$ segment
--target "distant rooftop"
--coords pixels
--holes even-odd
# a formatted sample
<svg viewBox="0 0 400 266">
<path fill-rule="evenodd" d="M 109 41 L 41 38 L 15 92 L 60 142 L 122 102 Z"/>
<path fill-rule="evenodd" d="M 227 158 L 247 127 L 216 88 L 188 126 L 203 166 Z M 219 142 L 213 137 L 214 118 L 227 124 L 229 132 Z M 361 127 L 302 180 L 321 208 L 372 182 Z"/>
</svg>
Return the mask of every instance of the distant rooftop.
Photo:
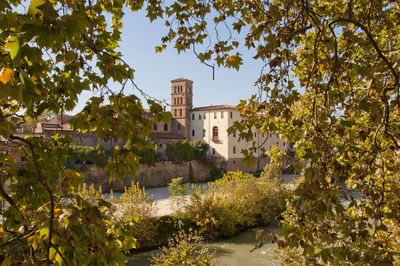
<svg viewBox="0 0 400 266">
<path fill-rule="evenodd" d="M 171 80 L 171 82 L 178 82 L 183 81 L 187 81 L 194 82 L 190 80 L 185 78 L 179 78 L 177 79 Z"/>
<path fill-rule="evenodd" d="M 232 109 L 236 110 L 236 107 L 235 106 L 227 105 L 214 105 L 216 106 L 211 106 L 199 107 L 191 109 L 191 111 L 198 111 L 215 110 L 228 109 Z"/>
</svg>

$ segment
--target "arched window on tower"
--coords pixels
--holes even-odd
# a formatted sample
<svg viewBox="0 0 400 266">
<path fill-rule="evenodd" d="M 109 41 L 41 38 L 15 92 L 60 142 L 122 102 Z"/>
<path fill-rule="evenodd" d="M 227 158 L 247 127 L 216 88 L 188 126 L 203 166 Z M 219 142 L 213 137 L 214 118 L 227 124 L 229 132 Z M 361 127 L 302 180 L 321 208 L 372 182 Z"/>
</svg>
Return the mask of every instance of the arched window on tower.
<svg viewBox="0 0 400 266">
<path fill-rule="evenodd" d="M 176 98 L 174 98 L 174 105 L 176 105 Z"/>
<path fill-rule="evenodd" d="M 187 88 L 187 93 L 190 94 L 190 87 Z"/>
<path fill-rule="evenodd" d="M 180 109 L 179 112 L 179 116 L 182 116 L 182 109 Z"/>
<path fill-rule="evenodd" d="M 175 118 L 177 115 L 177 110 L 175 108 L 174 113 Z"/>
<path fill-rule="evenodd" d="M 218 141 L 218 127 L 216 126 L 214 126 L 213 129 L 212 133 L 213 131 L 213 139 L 211 140 L 215 141 Z"/>
<path fill-rule="evenodd" d="M 174 89 L 174 93 L 177 93 L 177 86 L 175 86 Z"/>
</svg>

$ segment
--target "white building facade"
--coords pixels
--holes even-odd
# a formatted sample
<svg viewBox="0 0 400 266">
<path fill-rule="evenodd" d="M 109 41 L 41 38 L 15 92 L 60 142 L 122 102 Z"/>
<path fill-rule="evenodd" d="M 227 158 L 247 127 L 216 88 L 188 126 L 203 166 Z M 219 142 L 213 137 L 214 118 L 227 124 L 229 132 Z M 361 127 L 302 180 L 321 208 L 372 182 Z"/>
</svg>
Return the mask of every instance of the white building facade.
<svg viewBox="0 0 400 266">
<path fill-rule="evenodd" d="M 277 144 L 281 150 L 288 150 L 290 145 L 276 135 L 258 130 L 254 130 L 253 135 L 253 139 L 250 143 L 244 140 L 239 140 L 239 136 L 234 134 L 228 135 L 227 129 L 232 127 L 235 121 L 239 121 L 243 119 L 240 113 L 234 106 L 222 105 L 192 108 L 193 82 L 183 78 L 171 80 L 171 110 L 173 118 L 172 125 L 177 124 L 176 128 L 171 125 L 172 133 L 179 135 L 192 141 L 201 140 L 207 143 L 210 147 L 208 155 L 219 159 L 224 163 L 224 167 L 228 170 L 260 170 L 268 161 L 268 157 L 260 151 L 262 146 L 265 150 L 269 150 L 272 146 Z M 242 150 L 247 150 L 250 146 L 252 141 L 260 148 L 253 154 L 256 158 L 257 162 L 256 166 L 250 168 L 242 164 L 244 157 Z"/>
</svg>

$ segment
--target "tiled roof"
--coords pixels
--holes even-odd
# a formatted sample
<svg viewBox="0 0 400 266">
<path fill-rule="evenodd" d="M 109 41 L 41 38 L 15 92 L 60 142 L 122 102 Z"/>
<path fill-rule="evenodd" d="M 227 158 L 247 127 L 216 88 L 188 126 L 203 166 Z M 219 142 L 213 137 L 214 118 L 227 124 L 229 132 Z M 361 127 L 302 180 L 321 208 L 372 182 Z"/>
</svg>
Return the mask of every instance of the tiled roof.
<svg viewBox="0 0 400 266">
<path fill-rule="evenodd" d="M 186 139 L 182 136 L 167 132 L 151 132 L 151 134 L 154 138 L 155 140 L 160 139 L 176 139 L 181 140 Z"/>
<path fill-rule="evenodd" d="M 183 78 L 180 78 L 176 79 L 170 81 L 172 82 L 186 81 L 190 81 L 193 82 L 193 81 Z"/>
<path fill-rule="evenodd" d="M 213 106 L 199 107 L 191 109 L 191 111 L 200 111 L 213 110 L 230 109 L 236 109 L 236 107 L 228 105 L 215 105 L 217 106 Z"/>
</svg>

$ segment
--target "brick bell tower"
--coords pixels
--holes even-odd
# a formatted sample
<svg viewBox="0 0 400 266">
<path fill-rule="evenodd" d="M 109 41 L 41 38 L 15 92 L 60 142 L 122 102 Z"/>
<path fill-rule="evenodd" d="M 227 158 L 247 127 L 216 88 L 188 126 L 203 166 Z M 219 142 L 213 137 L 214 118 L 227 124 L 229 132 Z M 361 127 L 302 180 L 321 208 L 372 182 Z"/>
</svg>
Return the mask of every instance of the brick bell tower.
<svg viewBox="0 0 400 266">
<path fill-rule="evenodd" d="M 171 81 L 171 111 L 173 119 L 172 120 L 172 133 L 188 138 L 190 137 L 190 110 L 192 109 L 193 87 L 193 81 L 184 78 L 180 78 Z"/>
</svg>

